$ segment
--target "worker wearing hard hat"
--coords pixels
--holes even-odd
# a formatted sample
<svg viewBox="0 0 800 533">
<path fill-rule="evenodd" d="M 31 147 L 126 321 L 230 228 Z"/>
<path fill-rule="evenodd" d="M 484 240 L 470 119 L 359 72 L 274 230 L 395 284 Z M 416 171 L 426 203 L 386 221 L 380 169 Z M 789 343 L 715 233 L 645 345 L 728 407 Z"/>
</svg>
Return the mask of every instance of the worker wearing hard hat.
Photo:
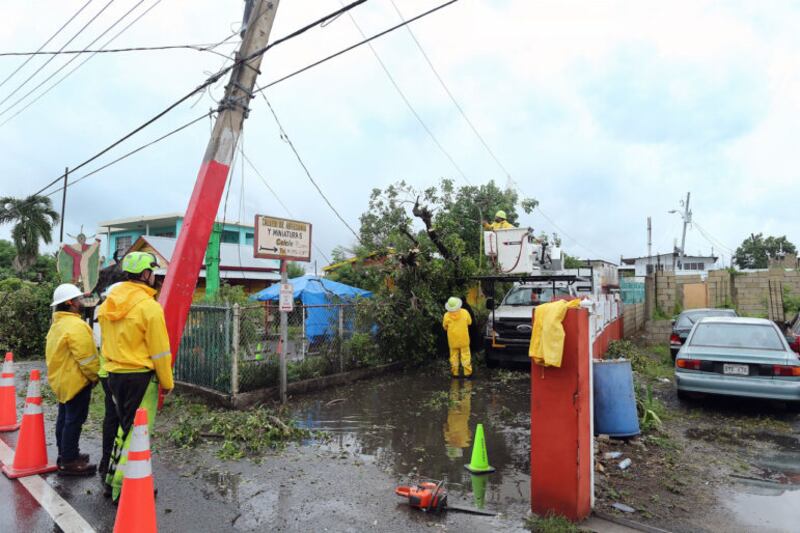
<svg viewBox="0 0 800 533">
<path fill-rule="evenodd" d="M 115 500 L 119 497 L 123 475 L 121 465 L 125 463 L 127 454 L 122 453 L 129 447 L 131 429 L 136 411 L 140 407 L 147 410 L 151 434 L 158 398 L 158 385 L 168 393 L 173 389 L 172 358 L 163 309 L 154 298 L 157 262 L 153 254 L 141 252 L 132 252 L 123 257 L 122 268 L 127 278 L 110 292 L 98 312 L 102 338 L 102 351 L 108 376 L 108 384 L 113 396 L 119 418 L 120 427 L 113 448 L 106 478 L 106 491 L 111 493 Z"/>
<path fill-rule="evenodd" d="M 93 385 L 97 383 L 99 363 L 91 329 L 80 317 L 80 308 L 83 295 L 82 291 L 72 284 L 62 284 L 55 289 L 51 305 L 54 309 L 53 321 L 46 338 L 45 352 L 48 382 L 58 401 L 58 411 L 55 430 L 58 453 L 57 463 L 60 475 L 93 475 L 97 466 L 89 462 L 89 456 L 79 452 L 79 443 L 82 427 L 87 418 Z"/>
<path fill-rule="evenodd" d="M 498 210 L 495 215 L 494 222 L 490 223 L 484 221 L 483 223 L 484 229 L 491 231 L 501 229 L 510 229 L 516 227 L 507 221 L 507 216 L 504 210 Z"/>
<path fill-rule="evenodd" d="M 464 377 L 470 378 L 472 374 L 470 343 L 468 327 L 473 323 L 470 315 L 462 306 L 462 299 L 455 297 L 450 297 L 445 305 L 447 311 L 444 315 L 442 324 L 447 333 L 450 355 L 451 375 L 455 378 L 459 377 L 459 364 L 463 369 Z"/>
</svg>

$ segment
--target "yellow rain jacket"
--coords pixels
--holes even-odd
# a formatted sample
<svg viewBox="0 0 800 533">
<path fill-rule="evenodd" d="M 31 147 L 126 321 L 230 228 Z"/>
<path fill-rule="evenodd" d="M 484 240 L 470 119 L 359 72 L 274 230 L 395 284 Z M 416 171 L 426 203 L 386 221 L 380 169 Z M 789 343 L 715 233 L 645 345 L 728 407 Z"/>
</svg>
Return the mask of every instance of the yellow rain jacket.
<svg viewBox="0 0 800 533">
<path fill-rule="evenodd" d="M 488 230 L 509 229 L 515 228 L 515 226 L 510 223 L 506 220 L 502 220 L 504 221 L 488 223 L 484 223 L 484 229 Z"/>
<path fill-rule="evenodd" d="M 562 323 L 568 309 L 579 308 L 581 303 L 578 299 L 569 301 L 560 300 L 540 305 L 535 308 L 532 336 L 528 355 L 539 365 L 560 367 L 562 362 L 565 334 Z"/>
<path fill-rule="evenodd" d="M 102 350 L 105 361 L 105 370 L 112 373 L 127 373 L 154 370 L 162 388 L 168 390 L 174 387 L 171 363 L 172 359 L 163 310 L 160 304 L 154 299 L 156 290 L 141 283 L 123 282 L 111 292 L 106 300 L 99 308 L 98 317 L 102 334 Z"/>
<path fill-rule="evenodd" d="M 99 365 L 96 348 L 90 327 L 83 321 L 77 313 L 67 312 L 56 312 L 53 317 L 53 321 L 46 338 L 46 353 L 47 375 L 50 386 L 60 403 L 66 403 L 82 390 L 91 382 L 96 382 Z"/>
<path fill-rule="evenodd" d="M 449 312 L 445 313 L 442 324 L 447 333 L 449 347 L 452 349 L 469 347 L 470 343 L 468 328 L 472 323 L 471 315 L 463 308 L 453 312 Z"/>
</svg>

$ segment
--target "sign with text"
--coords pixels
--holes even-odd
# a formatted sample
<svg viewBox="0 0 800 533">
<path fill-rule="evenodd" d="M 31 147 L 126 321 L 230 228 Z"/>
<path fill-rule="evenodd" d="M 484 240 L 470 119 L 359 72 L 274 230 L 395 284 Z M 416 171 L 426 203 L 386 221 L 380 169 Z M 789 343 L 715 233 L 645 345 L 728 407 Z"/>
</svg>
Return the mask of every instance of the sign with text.
<svg viewBox="0 0 800 533">
<path fill-rule="evenodd" d="M 294 301 L 293 296 L 293 285 L 289 283 L 284 283 L 286 284 L 281 284 L 279 296 L 279 312 L 293 312 L 293 305 Z"/>
<path fill-rule="evenodd" d="M 311 258 L 311 247 L 312 227 L 310 223 L 279 218 L 262 215 L 256 215 L 255 222 L 254 255 L 259 258 L 310 262 Z"/>
</svg>

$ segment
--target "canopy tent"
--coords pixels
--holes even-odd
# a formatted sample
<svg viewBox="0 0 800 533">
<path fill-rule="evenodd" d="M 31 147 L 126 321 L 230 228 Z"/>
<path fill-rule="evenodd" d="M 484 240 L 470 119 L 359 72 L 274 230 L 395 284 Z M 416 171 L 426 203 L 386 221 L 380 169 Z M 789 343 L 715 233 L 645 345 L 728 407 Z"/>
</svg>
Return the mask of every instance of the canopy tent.
<svg viewBox="0 0 800 533">
<path fill-rule="evenodd" d="M 322 306 L 352 301 L 358 298 L 368 298 L 372 296 L 372 292 L 317 276 L 311 275 L 304 276 L 287 280 L 293 287 L 293 298 L 302 302 L 307 307 L 305 323 L 306 327 L 306 335 L 311 342 L 328 334 L 335 334 L 332 330 L 331 309 Z M 251 299 L 262 301 L 279 301 L 280 284 L 275 284 L 253 295 Z"/>
</svg>

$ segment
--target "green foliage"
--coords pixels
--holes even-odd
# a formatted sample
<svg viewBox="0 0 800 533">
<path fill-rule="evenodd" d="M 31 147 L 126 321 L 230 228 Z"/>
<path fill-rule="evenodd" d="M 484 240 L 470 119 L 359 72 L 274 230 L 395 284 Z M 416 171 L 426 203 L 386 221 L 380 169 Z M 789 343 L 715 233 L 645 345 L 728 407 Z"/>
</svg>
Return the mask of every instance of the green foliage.
<svg viewBox="0 0 800 533">
<path fill-rule="evenodd" d="M 181 412 L 176 423 L 169 433 L 169 439 L 175 444 L 182 447 L 191 448 L 207 440 L 219 443 L 217 454 L 220 458 L 233 460 L 248 456 L 258 456 L 271 449 L 281 449 L 291 442 L 310 437 L 312 432 L 297 427 L 294 421 L 283 419 L 282 414 L 262 406 L 247 411 L 227 411 L 212 409 L 200 404 L 191 404 L 187 406 L 181 406 Z"/>
<path fill-rule="evenodd" d="M 245 291 L 243 286 L 235 285 L 231 285 L 224 281 L 220 285 L 219 290 L 210 298 L 198 303 L 201 305 L 204 303 L 211 305 L 229 305 L 231 306 L 237 303 L 241 305 L 251 303 Z"/>
<path fill-rule="evenodd" d="M 778 258 L 780 253 L 793 254 L 797 252 L 795 245 L 789 241 L 785 235 L 779 237 L 769 236 L 765 238 L 761 232 L 757 234 L 752 234 L 742 242 L 742 243 L 736 250 L 734 256 L 734 261 L 739 268 L 747 269 L 758 268 L 767 268 L 769 264 L 769 259 Z"/>
<path fill-rule="evenodd" d="M 550 512 L 547 516 L 543 517 L 536 515 L 529 516 L 526 520 L 526 527 L 531 531 L 535 533 L 579 533 L 581 530 L 574 524 L 564 517 Z"/>
<path fill-rule="evenodd" d="M 35 283 L 15 278 L 6 278 L 0 282 L 0 351 L 13 351 L 18 358 L 44 357 L 45 339 L 51 323 L 52 311 L 49 306 L 54 288 L 54 283 Z"/>
<path fill-rule="evenodd" d="M 792 295 L 790 287 L 783 287 L 783 306 L 784 314 L 787 320 L 796 316 L 800 311 L 800 295 Z"/>
<path fill-rule="evenodd" d="M 676 301 L 673 307 L 672 312 L 672 316 L 675 317 L 679 315 L 683 310 L 682 304 Z"/>
<path fill-rule="evenodd" d="M 623 358 L 631 361 L 632 370 L 648 380 L 653 380 L 671 377 L 674 372 L 671 356 L 669 352 L 669 348 L 665 346 L 658 346 L 649 348 L 650 353 L 646 353 L 638 346 L 628 340 L 615 340 L 610 342 L 605 355 L 606 359 L 612 359 Z"/>
<path fill-rule="evenodd" d="M 672 317 L 662 310 L 661 307 L 657 305 L 654 310 L 653 312 L 652 319 L 655 320 L 668 320 Z"/>
<path fill-rule="evenodd" d="M 56 268 L 56 261 L 54 257 L 50 255 L 39 255 L 31 265 L 19 272 L 14 267 L 14 260 L 17 255 L 17 249 L 11 242 L 4 240 L 0 240 L 0 280 L 13 277 L 29 281 L 40 282 L 47 282 L 60 283 Z"/>
<path fill-rule="evenodd" d="M 305 269 L 301 264 L 294 262 L 289 262 L 287 265 L 287 274 L 290 279 L 304 276 L 306 274 Z"/>
<path fill-rule="evenodd" d="M 635 388 L 637 406 L 637 410 L 640 420 L 640 425 L 642 432 L 646 433 L 663 428 L 663 419 L 667 413 L 666 406 L 657 398 L 653 396 L 652 388 L 649 384 L 645 387 L 638 385 Z"/>
<path fill-rule="evenodd" d="M 585 266 L 585 262 L 577 257 L 574 257 L 568 254 L 564 253 L 563 256 L 564 256 L 563 265 L 565 269 L 574 269 L 581 268 Z"/>
<path fill-rule="evenodd" d="M 39 241 L 41 240 L 48 244 L 52 241 L 52 231 L 54 226 L 60 219 L 59 215 L 52 207 L 52 200 L 46 196 L 30 196 L 24 199 L 5 197 L 0 198 L 0 224 L 15 223 L 11 233 L 17 253 L 13 261 L 14 269 L 18 272 L 22 272 L 35 264 L 39 253 Z"/>
</svg>

